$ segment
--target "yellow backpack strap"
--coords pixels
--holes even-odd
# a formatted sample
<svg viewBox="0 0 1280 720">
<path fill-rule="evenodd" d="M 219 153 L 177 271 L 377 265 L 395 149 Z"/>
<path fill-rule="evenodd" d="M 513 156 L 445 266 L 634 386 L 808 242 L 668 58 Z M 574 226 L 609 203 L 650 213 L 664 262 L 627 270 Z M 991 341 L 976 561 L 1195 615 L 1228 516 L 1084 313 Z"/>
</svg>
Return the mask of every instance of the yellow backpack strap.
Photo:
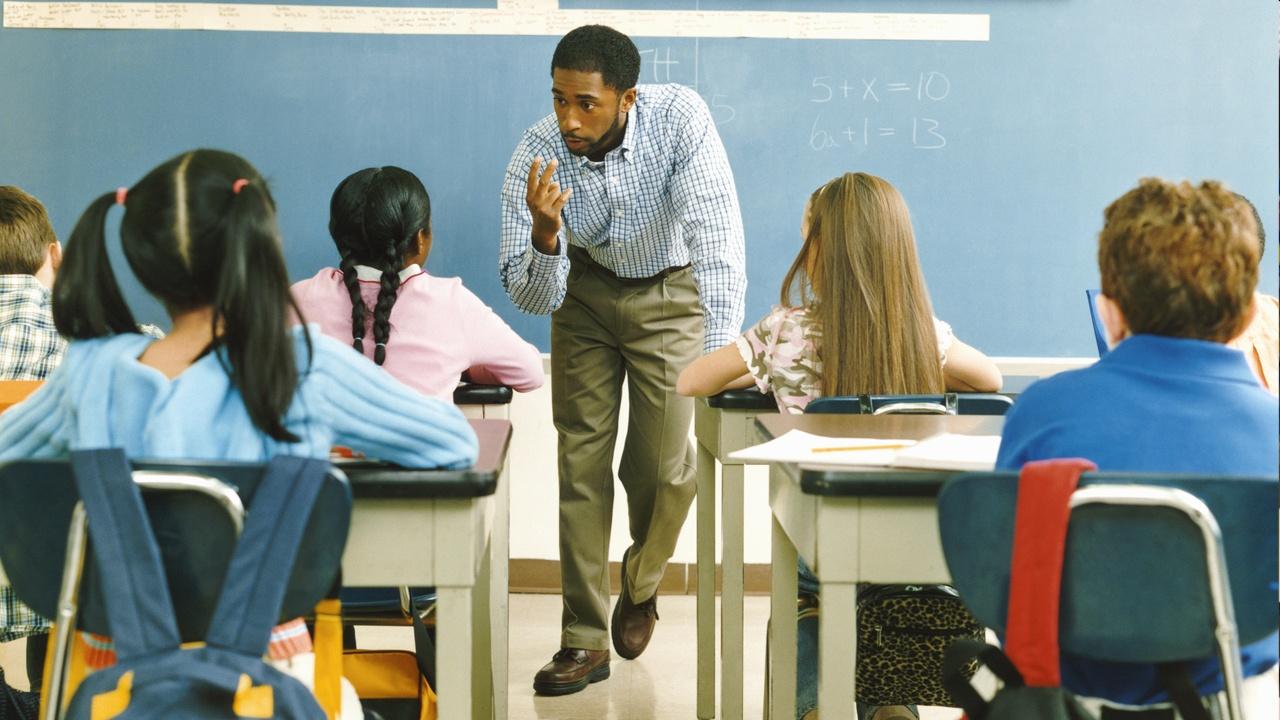
<svg viewBox="0 0 1280 720">
<path fill-rule="evenodd" d="M 321 600 L 315 607 L 315 636 L 314 640 L 315 664 L 314 692 L 318 702 L 330 720 L 338 719 L 341 709 L 341 681 L 343 656 L 341 612 L 341 601 L 335 597 Z"/>
<path fill-rule="evenodd" d="M 274 688 L 269 685 L 254 686 L 249 675 L 241 673 L 239 677 L 238 686 L 233 701 L 233 712 L 236 718 L 247 718 L 269 720 L 275 716 L 274 709 Z"/>
<path fill-rule="evenodd" d="M 132 683 L 134 675 L 133 671 L 128 671 L 121 676 L 115 689 L 94 695 L 91 701 L 91 720 L 111 720 L 124 712 L 130 704 Z"/>
</svg>

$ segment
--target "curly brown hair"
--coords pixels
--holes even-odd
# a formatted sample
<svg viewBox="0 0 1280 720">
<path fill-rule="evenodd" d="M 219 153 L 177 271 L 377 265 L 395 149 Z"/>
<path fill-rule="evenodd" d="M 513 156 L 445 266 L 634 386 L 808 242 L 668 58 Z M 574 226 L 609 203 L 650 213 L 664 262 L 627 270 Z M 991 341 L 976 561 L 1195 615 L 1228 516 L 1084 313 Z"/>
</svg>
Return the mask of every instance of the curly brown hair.
<svg viewBox="0 0 1280 720">
<path fill-rule="evenodd" d="M 1259 256 L 1258 229 L 1248 205 L 1220 183 L 1208 180 L 1195 187 L 1186 181 L 1175 183 L 1155 178 L 1143 178 L 1137 186 L 1113 202 L 1104 212 L 1105 222 L 1099 238 L 1098 260 L 1103 292 L 1117 304 L 1133 333 L 1227 342 L 1244 330 L 1256 285 Z"/>
</svg>

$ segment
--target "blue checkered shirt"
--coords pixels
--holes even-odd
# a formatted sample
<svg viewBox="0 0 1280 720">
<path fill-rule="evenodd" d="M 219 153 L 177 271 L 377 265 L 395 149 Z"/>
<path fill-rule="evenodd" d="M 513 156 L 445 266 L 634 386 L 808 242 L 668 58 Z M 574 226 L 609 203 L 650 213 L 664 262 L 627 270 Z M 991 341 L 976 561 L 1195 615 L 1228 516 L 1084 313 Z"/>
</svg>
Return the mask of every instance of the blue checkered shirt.
<svg viewBox="0 0 1280 720">
<path fill-rule="evenodd" d="M 693 90 L 679 85 L 638 85 L 636 103 L 629 115 L 622 143 L 598 163 L 568 152 L 553 113 L 526 130 L 510 161 L 502 190 L 501 278 L 511 300 L 524 312 L 546 314 L 558 308 L 564 299 L 570 263 L 566 250 L 568 244 L 583 247 L 596 262 L 624 278 L 650 277 L 669 267 L 691 264 L 704 314 L 704 349 L 708 351 L 727 345 L 739 334 L 743 318 L 746 285 L 743 228 L 732 171 L 707 106 Z M 529 168 L 535 157 L 559 160 L 554 179 L 574 192 L 563 210 L 558 255 L 546 255 L 534 249 L 531 242 L 532 218 L 525 202 Z"/>
<path fill-rule="evenodd" d="M 51 313 L 51 292 L 30 275 L 0 275 L 0 380 L 43 380 L 60 363 L 67 344 L 56 330 Z M 48 622 L 21 603 L 8 587 L 0 587 L 0 642 L 5 642 L 48 630 Z"/>
</svg>

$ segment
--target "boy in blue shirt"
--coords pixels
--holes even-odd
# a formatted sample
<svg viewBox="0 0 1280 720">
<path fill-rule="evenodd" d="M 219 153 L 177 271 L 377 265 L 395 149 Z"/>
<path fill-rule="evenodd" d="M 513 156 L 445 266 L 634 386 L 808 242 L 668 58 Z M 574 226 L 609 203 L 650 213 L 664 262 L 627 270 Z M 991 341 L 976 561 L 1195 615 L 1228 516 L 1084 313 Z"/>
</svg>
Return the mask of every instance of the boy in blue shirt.
<svg viewBox="0 0 1280 720">
<path fill-rule="evenodd" d="M 1260 387 L 1241 352 L 1224 345 L 1247 326 L 1253 315 L 1258 259 L 1258 227 L 1247 206 L 1218 183 L 1174 183 L 1148 178 L 1107 207 L 1097 253 L 1103 286 L 1098 306 L 1113 350 L 1090 367 L 1057 375 L 1029 387 L 1007 415 L 997 468 L 1017 469 L 1030 460 L 1067 457 L 1089 458 L 1103 471 L 1171 472 L 1276 477 L 1280 413 L 1276 398 Z M 1101 699 L 1103 720 L 1126 717 L 1177 718 L 1154 666 L 1086 660 L 1063 655 L 1062 684 L 1078 695 Z M 1257 717 L 1276 717 L 1277 635 L 1241 648 L 1246 693 L 1269 705 L 1253 710 Z M 1215 659 L 1190 664 L 1191 677 L 1203 697 L 1222 690 Z"/>
</svg>

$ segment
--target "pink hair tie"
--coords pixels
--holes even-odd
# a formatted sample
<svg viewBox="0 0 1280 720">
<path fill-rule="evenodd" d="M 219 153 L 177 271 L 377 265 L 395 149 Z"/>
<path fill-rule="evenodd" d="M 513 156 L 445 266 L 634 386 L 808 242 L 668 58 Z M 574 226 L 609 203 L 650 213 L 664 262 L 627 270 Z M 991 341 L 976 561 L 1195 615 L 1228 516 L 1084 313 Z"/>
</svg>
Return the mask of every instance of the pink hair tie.
<svg viewBox="0 0 1280 720">
<path fill-rule="evenodd" d="M 233 182 L 232 187 L 233 194 L 239 194 L 244 187 L 249 184 L 249 180 L 243 178 L 239 178 Z"/>
<path fill-rule="evenodd" d="M 115 198 L 115 204 L 123 206 L 126 201 L 128 190 L 126 187 L 120 187 L 116 189 Z"/>
</svg>

